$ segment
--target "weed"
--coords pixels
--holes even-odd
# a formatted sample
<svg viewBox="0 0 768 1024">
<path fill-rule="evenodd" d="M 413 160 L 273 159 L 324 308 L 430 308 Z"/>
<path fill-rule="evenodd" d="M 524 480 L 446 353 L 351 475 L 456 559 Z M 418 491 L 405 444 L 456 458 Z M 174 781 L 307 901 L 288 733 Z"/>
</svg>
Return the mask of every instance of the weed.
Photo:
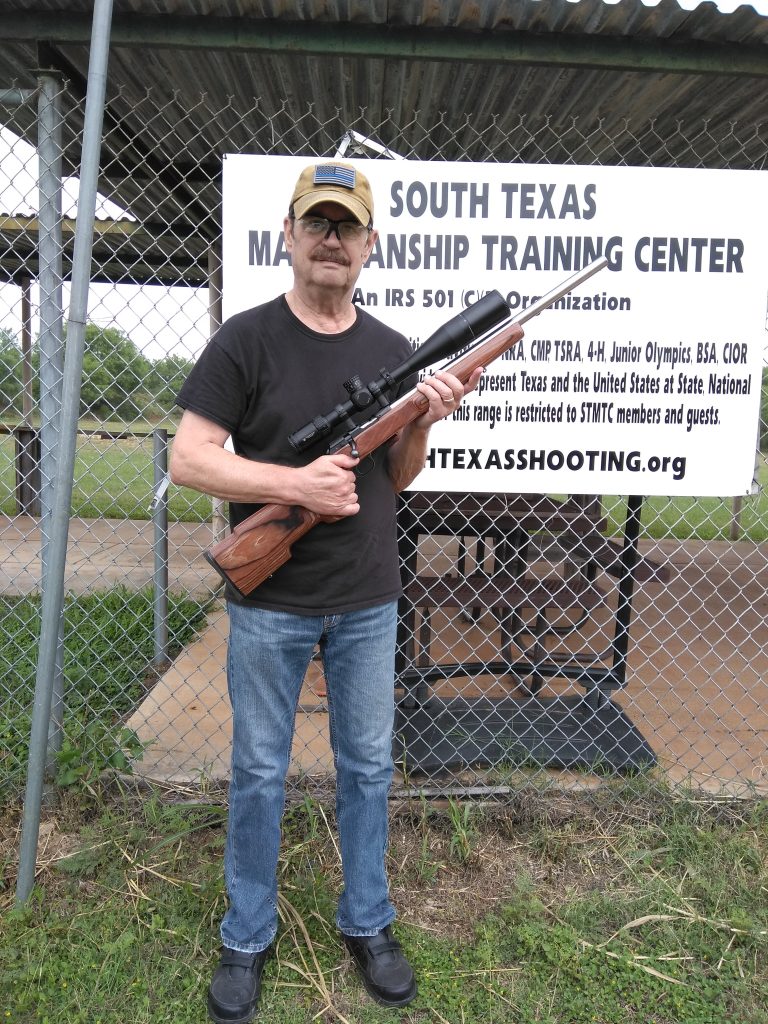
<svg viewBox="0 0 768 1024">
<path fill-rule="evenodd" d="M 420 836 L 419 853 L 416 865 L 416 873 L 418 878 L 429 885 L 434 881 L 440 869 L 440 864 L 432 859 L 432 833 L 430 827 L 430 809 L 426 798 L 422 792 L 419 796 L 419 804 L 418 819 L 420 823 L 419 832 Z"/>
<path fill-rule="evenodd" d="M 131 774 L 133 761 L 142 756 L 146 746 L 133 730 L 124 727 L 111 729 L 98 720 L 87 724 L 80 734 L 73 739 L 65 737 L 56 756 L 57 771 L 56 782 L 59 786 L 87 785 L 95 781 L 102 772 L 109 769 L 120 773 Z"/>
<path fill-rule="evenodd" d="M 462 864 L 468 864 L 472 858 L 477 836 L 476 819 L 478 812 L 476 806 L 468 801 L 463 802 L 454 797 L 450 797 L 448 801 L 448 813 L 452 831 L 450 842 L 450 851 L 452 858 Z"/>
</svg>

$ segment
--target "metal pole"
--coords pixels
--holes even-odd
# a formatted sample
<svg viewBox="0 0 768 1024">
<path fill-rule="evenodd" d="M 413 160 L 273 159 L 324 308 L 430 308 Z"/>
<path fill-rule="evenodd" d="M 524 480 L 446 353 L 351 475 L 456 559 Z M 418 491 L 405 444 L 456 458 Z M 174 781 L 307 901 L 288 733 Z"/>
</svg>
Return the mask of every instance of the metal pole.
<svg viewBox="0 0 768 1024">
<path fill-rule="evenodd" d="M 732 513 L 729 531 L 729 541 L 734 542 L 739 541 L 741 534 L 741 519 L 743 507 L 743 495 L 735 495 L 732 500 Z"/>
<path fill-rule="evenodd" d="M 168 659 L 168 512 L 167 491 L 164 485 L 167 479 L 168 457 L 168 432 L 162 428 L 156 428 L 153 432 L 153 456 L 155 497 L 152 503 L 152 513 L 154 541 L 154 667 L 159 670 L 164 667 Z"/>
<path fill-rule="evenodd" d="M 48 584 L 53 507 L 53 491 L 59 442 L 64 356 L 62 242 L 62 152 L 61 77 L 45 70 L 39 77 L 38 122 L 39 197 L 39 221 L 38 244 L 39 257 L 40 439 L 40 480 L 41 587 L 44 594 Z M 61 749 L 63 721 L 63 682 L 61 642 L 58 638 L 46 758 L 47 774 L 51 773 L 57 752 Z"/>
<path fill-rule="evenodd" d="M 612 681 L 617 688 L 622 688 L 625 684 L 636 567 L 639 559 L 639 538 L 641 530 L 641 516 L 643 497 L 638 495 L 628 495 L 624 540 L 621 557 L 621 569 L 619 583 L 619 597 L 616 615 L 613 647 L 614 657 L 612 669 Z"/>
<path fill-rule="evenodd" d="M 223 278 L 221 252 L 218 246 L 211 244 L 208 249 L 208 300 L 209 322 L 209 337 L 222 325 L 222 292 Z M 213 543 L 224 537 L 227 525 L 226 518 L 224 514 L 224 500 L 213 497 L 212 502 L 212 533 Z"/>
<path fill-rule="evenodd" d="M 45 762 L 46 738 L 50 713 L 60 621 L 63 607 L 63 590 L 80 392 L 92 244 L 92 231 L 95 215 L 112 9 L 112 0 L 95 0 L 93 17 L 77 221 L 74 249 L 70 304 L 63 384 L 61 438 L 54 493 L 53 522 L 48 583 L 43 594 L 41 632 L 33 713 L 16 898 L 17 903 L 26 902 L 34 884 Z"/>
<path fill-rule="evenodd" d="M 32 321 L 31 298 L 31 278 L 26 275 L 20 279 L 21 295 L 22 347 L 22 383 L 23 387 L 22 400 L 22 410 L 23 422 L 25 426 L 31 427 L 32 423 L 33 400 L 32 387 Z"/>
<path fill-rule="evenodd" d="M 299 22 L 257 17 L 225 17 L 207 12 L 223 5 L 205 4 L 206 14 L 156 16 L 126 9 L 117 16 L 113 36 L 114 44 L 123 47 L 220 50 L 273 54 L 279 59 L 288 55 L 306 55 L 418 61 L 433 60 L 467 64 L 494 63 L 504 66 L 533 65 L 677 74 L 740 75 L 763 79 L 768 75 L 764 41 L 752 44 L 739 40 L 718 43 L 694 38 L 665 46 L 667 40 L 614 35 L 483 31 L 389 24 L 384 32 L 379 24 L 327 22 L 310 18 Z M 45 39 L 53 43 L 76 44 L 86 42 L 88 31 L 87 15 L 64 8 L 28 10 L 18 4 L 18 9 L 2 16 L 4 39 Z"/>
</svg>

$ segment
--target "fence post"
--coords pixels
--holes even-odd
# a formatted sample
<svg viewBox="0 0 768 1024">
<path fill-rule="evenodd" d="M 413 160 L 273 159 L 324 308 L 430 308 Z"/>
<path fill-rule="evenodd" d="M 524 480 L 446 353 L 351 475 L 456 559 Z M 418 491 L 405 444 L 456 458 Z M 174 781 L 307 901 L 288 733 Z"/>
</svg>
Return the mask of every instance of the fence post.
<svg viewBox="0 0 768 1024">
<path fill-rule="evenodd" d="M 92 231 L 95 214 L 112 9 L 112 0 L 96 0 L 94 8 L 81 167 L 80 189 L 74 251 L 68 334 L 62 395 L 62 428 L 57 463 L 48 572 L 42 603 L 40 645 L 37 668 L 16 895 L 17 904 L 25 902 L 34 886 L 45 765 L 46 743 L 63 606 L 64 579 L 73 476 L 92 245 Z"/>
<path fill-rule="evenodd" d="M 154 498 L 152 506 L 154 561 L 154 667 L 159 670 L 164 667 L 168 659 L 168 510 L 166 483 L 168 460 L 168 432 L 162 428 L 156 428 L 153 432 Z"/>
<path fill-rule="evenodd" d="M 40 423 L 38 465 L 39 486 L 37 507 L 40 518 L 41 552 L 41 589 L 44 594 L 48 585 L 53 513 L 53 491 L 59 447 L 64 358 L 62 236 L 62 148 L 61 77 L 55 72 L 43 70 L 39 78 L 38 121 L 39 189 L 38 239 L 39 273 Z M 59 623 L 46 756 L 46 774 L 53 774 L 56 756 L 62 745 L 64 704 L 61 627 Z"/>
<path fill-rule="evenodd" d="M 16 427 L 13 431 L 15 442 L 16 509 L 18 513 L 38 518 L 41 516 L 40 431 L 29 425 Z"/>
<path fill-rule="evenodd" d="M 208 297 L 209 319 L 209 337 L 222 325 L 222 291 L 223 277 L 222 262 L 220 249 L 217 245 L 211 244 L 208 249 Z M 214 542 L 222 539 L 226 531 L 227 524 L 223 509 L 225 504 L 223 500 L 218 498 L 212 498 L 212 538 Z"/>
</svg>

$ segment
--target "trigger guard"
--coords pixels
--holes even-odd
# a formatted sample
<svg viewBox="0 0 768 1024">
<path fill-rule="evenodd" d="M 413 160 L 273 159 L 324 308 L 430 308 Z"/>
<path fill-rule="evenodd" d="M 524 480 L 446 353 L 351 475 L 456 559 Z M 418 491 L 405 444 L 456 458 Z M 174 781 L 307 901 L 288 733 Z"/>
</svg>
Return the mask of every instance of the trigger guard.
<svg viewBox="0 0 768 1024">
<path fill-rule="evenodd" d="M 372 455 L 368 454 L 363 460 L 354 470 L 356 476 L 360 476 L 361 477 L 367 475 L 375 466 L 375 461 Z"/>
</svg>

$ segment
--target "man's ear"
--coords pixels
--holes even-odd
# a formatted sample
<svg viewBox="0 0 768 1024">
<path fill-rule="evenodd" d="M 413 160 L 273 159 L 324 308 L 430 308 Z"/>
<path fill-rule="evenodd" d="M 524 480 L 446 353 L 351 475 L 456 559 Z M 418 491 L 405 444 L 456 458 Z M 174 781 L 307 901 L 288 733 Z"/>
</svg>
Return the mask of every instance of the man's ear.
<svg viewBox="0 0 768 1024">
<path fill-rule="evenodd" d="M 363 265 L 366 263 L 371 253 L 375 243 L 379 236 L 378 230 L 373 229 L 370 233 L 362 255 L 362 261 Z"/>
<path fill-rule="evenodd" d="M 287 216 L 284 219 L 284 237 L 286 249 L 291 252 L 293 244 L 293 220 Z"/>
</svg>

